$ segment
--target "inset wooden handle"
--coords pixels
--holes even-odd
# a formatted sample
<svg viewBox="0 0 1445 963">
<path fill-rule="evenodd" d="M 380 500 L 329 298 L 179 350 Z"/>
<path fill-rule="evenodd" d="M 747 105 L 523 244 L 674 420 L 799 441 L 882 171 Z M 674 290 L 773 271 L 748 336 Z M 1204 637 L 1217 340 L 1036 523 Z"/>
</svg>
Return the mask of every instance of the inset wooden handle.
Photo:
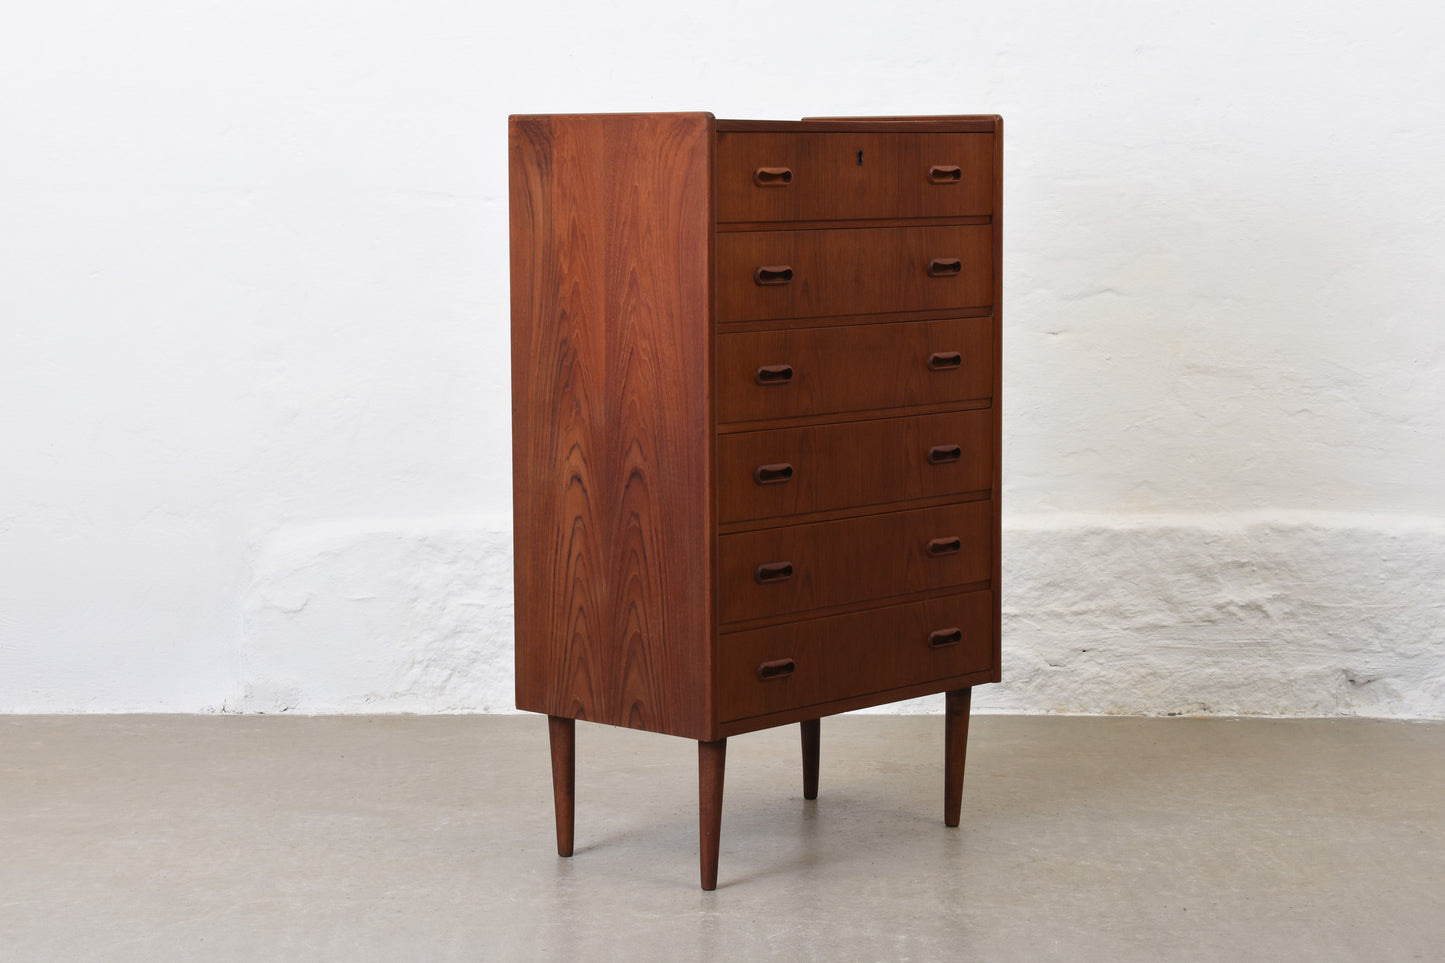
<svg viewBox="0 0 1445 963">
<path fill-rule="evenodd" d="M 786 384 L 792 379 L 794 372 L 792 366 L 787 364 L 767 365 L 758 367 L 755 371 L 755 382 L 760 385 L 769 385 Z"/>
<path fill-rule="evenodd" d="M 941 445 L 930 448 L 927 454 L 927 460 L 933 464 L 939 464 L 957 461 L 962 458 L 962 446 L 956 445 Z"/>
<path fill-rule="evenodd" d="M 793 269 L 786 265 L 759 266 L 755 271 L 755 282 L 759 285 L 780 285 L 789 283 L 793 278 Z"/>
<path fill-rule="evenodd" d="M 764 662 L 759 664 L 756 671 L 759 679 L 765 681 L 787 677 L 795 671 L 796 666 L 793 659 L 780 659 Z"/>
<path fill-rule="evenodd" d="M 947 184 L 961 181 L 961 168 L 957 166 L 936 165 L 929 167 L 928 176 L 931 183 L 938 184 Z"/>
<path fill-rule="evenodd" d="M 962 356 L 960 352 L 955 351 L 951 352 L 934 352 L 928 357 L 927 365 L 930 370 L 943 370 L 960 367 L 962 362 Z"/>
<path fill-rule="evenodd" d="M 762 187 L 785 187 L 791 183 L 793 176 L 791 169 L 786 167 L 762 167 L 755 170 L 753 177 L 755 185 Z"/>
<path fill-rule="evenodd" d="M 930 277 L 946 277 L 960 275 L 962 268 L 961 260 L 957 258 L 936 258 L 930 260 L 927 267 L 927 272 Z"/>
<path fill-rule="evenodd" d="M 955 537 L 936 538 L 928 542 L 926 548 L 927 554 L 933 557 L 937 557 L 955 554 L 961 550 L 961 538 Z"/>
<path fill-rule="evenodd" d="M 754 473 L 755 482 L 760 485 L 769 485 L 785 483 L 791 480 L 794 472 L 793 465 L 786 463 L 757 466 Z"/>
<path fill-rule="evenodd" d="M 942 648 L 959 643 L 963 637 L 961 629 L 954 627 L 932 631 L 928 637 L 928 645 L 932 648 Z"/>
<path fill-rule="evenodd" d="M 790 579 L 794 573 L 794 568 L 791 562 L 783 561 L 782 562 L 766 563 L 758 566 L 755 570 L 755 579 L 758 583 L 763 584 L 778 582 Z"/>
</svg>

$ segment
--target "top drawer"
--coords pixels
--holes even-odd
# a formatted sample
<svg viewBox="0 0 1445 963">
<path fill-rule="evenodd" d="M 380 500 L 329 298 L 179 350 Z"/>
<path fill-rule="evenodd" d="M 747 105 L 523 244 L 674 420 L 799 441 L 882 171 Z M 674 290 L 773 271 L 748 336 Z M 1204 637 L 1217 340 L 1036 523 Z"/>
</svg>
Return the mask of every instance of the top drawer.
<svg viewBox="0 0 1445 963">
<path fill-rule="evenodd" d="M 728 222 L 983 216 L 992 215 L 994 134 L 982 133 L 718 133 L 716 159 L 717 221 Z"/>
</svg>

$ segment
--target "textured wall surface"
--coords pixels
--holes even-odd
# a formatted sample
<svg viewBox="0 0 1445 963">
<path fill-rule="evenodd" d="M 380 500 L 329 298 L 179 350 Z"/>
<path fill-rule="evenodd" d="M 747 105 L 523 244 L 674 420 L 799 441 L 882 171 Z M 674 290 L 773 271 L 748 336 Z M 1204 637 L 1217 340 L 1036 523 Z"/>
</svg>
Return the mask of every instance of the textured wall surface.
<svg viewBox="0 0 1445 963">
<path fill-rule="evenodd" d="M 979 692 L 981 710 L 1445 717 L 1445 231 L 1445 134 L 1436 117 L 1445 59 L 1445 12 L 1417 2 L 1225 2 L 1190 8 L 1131 0 L 1097 6 L 1038 0 L 910 12 L 855 0 L 807 0 L 770 11 L 767 31 L 727 4 L 526 5 L 258 3 L 230 7 L 145 0 L 122 6 L 62 0 L 13 10 L 0 41 L 0 573 L 0 711 L 507 711 L 510 707 L 510 502 L 505 115 L 515 112 L 707 109 L 722 117 L 989 111 L 1006 116 L 1005 683 Z"/>
<path fill-rule="evenodd" d="M 980 689 L 975 702 L 979 711 L 1095 713 L 1439 717 L 1445 704 L 1445 649 L 1439 629 L 1445 616 L 1445 526 L 1439 520 L 1342 515 L 1258 513 L 1228 516 L 1141 517 L 1041 515 L 1013 523 L 1005 533 L 1005 682 Z M 244 608 L 242 656 L 244 693 L 225 707 L 247 711 L 508 711 L 511 706 L 509 534 L 480 520 L 440 519 L 369 532 L 322 527 L 290 533 L 261 554 Z M 936 696 L 890 707 L 886 711 L 930 712 L 942 709 Z"/>
<path fill-rule="evenodd" d="M 1006 684 L 980 693 L 983 707 L 996 710 L 1174 714 L 1352 715 L 1398 717 L 1445 716 L 1445 525 L 1438 519 L 1260 512 L 1240 515 L 1148 518 L 1037 516 L 1006 531 L 1005 637 L 1009 643 Z"/>
</svg>

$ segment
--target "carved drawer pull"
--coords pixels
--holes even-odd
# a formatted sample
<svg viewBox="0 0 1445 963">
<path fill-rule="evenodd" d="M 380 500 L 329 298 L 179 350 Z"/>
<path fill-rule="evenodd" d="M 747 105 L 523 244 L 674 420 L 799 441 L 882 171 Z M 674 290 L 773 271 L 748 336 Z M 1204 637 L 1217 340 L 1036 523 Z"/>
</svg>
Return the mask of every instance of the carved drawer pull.
<svg viewBox="0 0 1445 963">
<path fill-rule="evenodd" d="M 957 258 L 934 258 L 928 262 L 927 272 L 930 277 L 947 277 L 959 275 L 962 269 L 961 260 Z"/>
<path fill-rule="evenodd" d="M 794 473 L 793 465 L 786 463 L 778 463 L 758 466 L 755 470 L 754 475 L 755 482 L 759 485 L 768 485 L 781 484 L 790 481 Z"/>
<path fill-rule="evenodd" d="M 760 584 L 766 584 L 784 581 L 791 578 L 794 573 L 794 567 L 791 562 L 783 561 L 782 562 L 766 563 L 758 566 L 755 570 L 755 580 Z"/>
<path fill-rule="evenodd" d="M 927 454 L 927 460 L 933 464 L 942 464 L 960 460 L 962 456 L 962 446 L 956 445 L 941 445 L 930 448 Z"/>
<path fill-rule="evenodd" d="M 947 184 L 961 182 L 961 168 L 957 166 L 934 165 L 929 168 L 928 175 L 930 182 L 937 184 Z"/>
<path fill-rule="evenodd" d="M 793 269 L 786 265 L 769 265 L 758 267 L 755 272 L 755 283 L 763 286 L 788 284 L 793 278 Z"/>
<path fill-rule="evenodd" d="M 928 637 L 928 646 L 936 649 L 955 645 L 963 639 L 962 630 L 956 627 L 936 630 L 930 633 Z"/>
<path fill-rule="evenodd" d="M 755 371 L 755 382 L 760 385 L 769 385 L 786 384 L 792 379 L 794 371 L 791 365 L 785 364 L 778 365 L 766 365 L 758 367 Z"/>
<path fill-rule="evenodd" d="M 789 185 L 793 178 L 792 169 L 785 167 L 762 167 L 755 170 L 753 177 L 754 183 L 760 187 L 784 187 Z"/>
<path fill-rule="evenodd" d="M 926 548 L 927 554 L 933 557 L 938 557 L 956 554 L 961 550 L 961 538 L 953 537 L 936 538 L 928 542 Z"/>
<path fill-rule="evenodd" d="M 794 672 L 796 667 L 793 659 L 781 659 L 764 662 L 758 665 L 756 672 L 759 679 L 765 681 L 788 677 Z"/>
<path fill-rule="evenodd" d="M 928 357 L 927 365 L 930 370 L 943 370 L 960 367 L 962 362 L 962 356 L 960 352 L 934 352 Z"/>
</svg>

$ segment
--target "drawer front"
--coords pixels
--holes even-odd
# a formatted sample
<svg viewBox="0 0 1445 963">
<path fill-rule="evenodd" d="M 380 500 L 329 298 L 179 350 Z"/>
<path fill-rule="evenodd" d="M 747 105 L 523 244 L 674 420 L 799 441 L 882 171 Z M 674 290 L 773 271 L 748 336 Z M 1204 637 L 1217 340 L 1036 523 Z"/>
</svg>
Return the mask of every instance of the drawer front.
<svg viewBox="0 0 1445 963">
<path fill-rule="evenodd" d="M 718 222 L 984 216 L 992 214 L 994 142 L 992 133 L 722 133 L 718 135 L 716 164 Z"/>
<path fill-rule="evenodd" d="M 722 334 L 717 337 L 718 420 L 724 423 L 985 399 L 992 397 L 992 317 L 904 322 Z"/>
<path fill-rule="evenodd" d="M 893 597 L 919 591 L 986 581 L 991 577 L 990 500 L 718 536 L 718 603 L 720 620 L 723 624 L 768 617 L 784 616 L 832 606 Z"/>
<path fill-rule="evenodd" d="M 719 712 L 724 720 L 740 719 L 992 669 L 992 592 L 979 590 L 968 594 L 723 635 L 719 639 Z"/>
<path fill-rule="evenodd" d="M 987 225 L 814 230 L 721 232 L 716 236 L 716 295 L 718 322 L 820 317 L 983 306 L 991 304 L 991 228 Z"/>
<path fill-rule="evenodd" d="M 986 490 L 992 486 L 992 411 L 984 409 L 930 415 L 881 419 L 797 428 L 721 434 L 718 443 L 718 515 L 720 523 L 888 503 L 895 501 Z"/>
</svg>

